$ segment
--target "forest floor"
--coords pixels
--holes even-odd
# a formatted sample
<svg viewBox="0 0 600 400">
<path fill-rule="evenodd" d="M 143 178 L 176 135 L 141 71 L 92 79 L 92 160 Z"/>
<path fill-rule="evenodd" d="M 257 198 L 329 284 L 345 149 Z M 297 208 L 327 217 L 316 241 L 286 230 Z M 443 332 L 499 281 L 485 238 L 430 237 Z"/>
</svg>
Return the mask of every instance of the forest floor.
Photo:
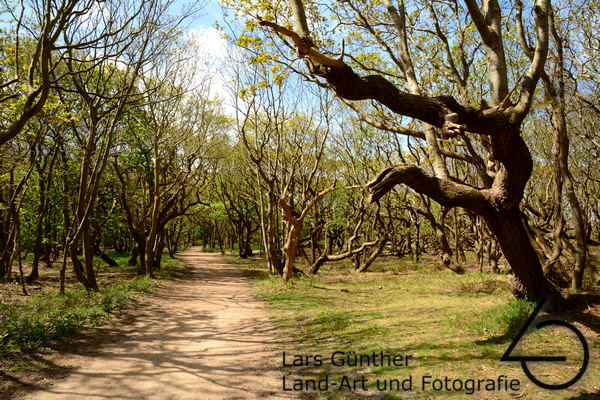
<svg viewBox="0 0 600 400">
<path fill-rule="evenodd" d="M 383 257 L 366 274 L 355 273 L 351 265 L 343 262 L 328 264 L 318 276 L 299 276 L 287 283 L 265 272 L 265 260 L 259 257 L 243 260 L 203 252 L 194 248 L 180 254 L 182 268 L 176 278 L 152 294 L 145 295 L 129 305 L 107 325 L 97 328 L 53 351 L 36 353 L 23 368 L 0 368 L 0 399 L 52 400 L 87 399 L 175 400 L 328 399 L 358 400 L 435 399 L 555 399 L 588 400 L 600 398 L 600 370 L 597 365 L 600 348 L 600 305 L 590 305 L 589 309 L 552 316 L 572 323 L 582 331 L 590 346 L 591 359 L 586 374 L 577 384 L 565 391 L 551 392 L 537 387 L 527 380 L 519 364 L 498 361 L 525 319 L 531 312 L 533 305 L 511 299 L 507 275 L 476 272 L 472 267 L 463 275 L 433 269 L 434 259 L 416 263 L 393 257 Z M 523 354 L 566 355 L 569 363 L 533 371 L 544 380 L 563 381 L 575 373 L 581 362 L 577 344 L 560 328 L 526 336 L 528 341 L 519 349 Z M 425 375 L 463 379 L 496 378 L 503 376 L 521 381 L 520 391 L 479 391 L 469 395 L 463 390 L 419 390 L 418 381 Z M 413 357 L 407 366 L 332 366 L 331 357 L 337 351 L 362 355 L 386 353 Z M 321 391 L 302 390 L 282 392 L 282 375 L 289 389 L 297 379 L 307 385 L 327 377 L 339 384 L 346 376 L 353 389 L 331 387 Z M 413 376 L 415 387 L 408 390 L 378 391 L 373 385 L 375 381 L 389 382 Z M 287 363 L 300 360 L 301 365 L 282 367 L 282 351 L 287 353 Z M 2 389 L 2 380 L 7 380 L 10 392 Z M 315 355 L 322 357 L 323 364 L 316 363 Z"/>
<path fill-rule="evenodd" d="M 466 263 L 467 273 L 461 275 L 445 270 L 435 270 L 435 259 L 427 258 L 415 263 L 405 258 L 380 257 L 367 273 L 357 273 L 350 262 L 329 263 L 318 275 L 299 276 L 287 283 L 264 272 L 264 259 L 254 257 L 248 260 L 228 259 L 256 272 L 255 286 L 257 295 L 268 303 L 271 319 L 288 344 L 284 346 L 289 363 L 298 362 L 282 371 L 289 386 L 312 379 L 322 382 L 322 391 L 296 391 L 301 399 L 380 400 L 423 399 L 465 400 L 472 399 L 585 400 L 600 399 L 600 304 L 592 304 L 581 310 L 549 315 L 541 313 L 533 325 L 544 319 L 555 319 L 571 323 L 583 333 L 589 345 L 590 361 L 584 376 L 577 383 L 565 390 L 551 391 L 536 386 L 526 377 L 520 363 L 499 361 L 534 308 L 534 304 L 514 299 L 510 292 L 510 275 L 477 272 L 476 266 Z M 581 345 L 570 331 L 561 327 L 548 327 L 526 334 L 510 355 L 543 356 L 566 356 L 566 362 L 528 363 L 535 376 L 545 382 L 555 384 L 563 383 L 575 376 L 582 363 Z M 366 356 L 383 353 L 390 356 L 399 355 L 411 360 L 400 366 L 355 364 L 354 355 Z M 467 380 L 497 379 L 519 380 L 519 390 L 508 390 L 504 387 L 470 391 Z M 424 380 L 442 379 L 451 378 L 450 389 L 440 389 L 440 384 L 423 384 Z M 600 293 L 600 286 L 589 287 L 593 293 Z M 323 362 L 314 362 L 317 354 Z M 399 380 L 406 386 L 397 388 Z M 296 355 L 304 356 L 305 360 L 297 359 Z"/>
<path fill-rule="evenodd" d="M 108 325 L 95 330 L 67 348 L 49 355 L 40 355 L 38 365 L 43 368 L 43 373 L 12 372 L 1 374 L 0 378 L 12 380 L 14 391 L 6 398 L 31 400 L 122 399 L 204 399 L 277 399 L 285 397 L 276 393 L 280 385 L 276 368 L 281 356 L 275 349 L 277 336 L 269 322 L 264 303 L 254 297 L 249 277 L 251 273 L 225 262 L 223 257 L 213 254 L 201 253 L 198 248 L 192 248 L 178 255 L 183 262 L 183 275 L 155 293 L 145 296 L 135 304 L 131 305 Z"/>
</svg>

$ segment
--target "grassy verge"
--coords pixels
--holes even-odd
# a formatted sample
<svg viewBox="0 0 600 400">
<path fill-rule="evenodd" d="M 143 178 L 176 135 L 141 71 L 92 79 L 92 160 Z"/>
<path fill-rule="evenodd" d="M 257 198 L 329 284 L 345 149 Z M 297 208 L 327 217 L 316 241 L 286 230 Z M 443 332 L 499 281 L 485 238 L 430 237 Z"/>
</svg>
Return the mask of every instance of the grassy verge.
<svg viewBox="0 0 600 400">
<path fill-rule="evenodd" d="M 113 313 L 123 308 L 129 299 L 139 294 L 149 292 L 160 286 L 162 280 L 172 279 L 180 260 L 164 258 L 156 279 L 145 277 L 120 277 L 101 285 L 100 292 L 88 292 L 83 289 L 68 289 L 63 296 L 55 291 L 43 291 L 27 297 L 13 298 L 0 294 L 0 358 L 24 352 L 34 351 L 57 341 L 74 336 L 83 329 L 98 326 L 106 322 Z M 114 268 L 102 268 L 102 272 L 121 272 L 132 269 L 126 265 L 126 257 L 122 257 L 125 262 Z"/>
<path fill-rule="evenodd" d="M 500 358 L 535 305 L 512 298 L 506 276 L 474 273 L 459 275 L 448 272 L 435 272 L 428 269 L 399 263 L 385 267 L 389 271 L 357 274 L 342 264 L 332 266 L 320 276 L 298 278 L 286 284 L 279 278 L 262 274 L 256 280 L 256 293 L 271 305 L 271 316 L 276 326 L 290 341 L 283 350 L 289 355 L 322 355 L 324 365 L 282 368 L 282 375 L 287 375 L 288 388 L 293 379 L 322 379 L 328 375 L 331 382 L 358 382 L 357 389 L 339 389 L 330 385 L 326 390 L 297 392 L 304 399 L 400 399 L 407 398 L 464 399 L 500 399 L 511 398 L 544 399 L 589 398 L 576 396 L 580 393 L 597 393 L 600 387 L 600 374 L 594 356 L 600 349 L 600 343 L 587 332 L 592 358 L 586 374 L 581 381 L 567 390 L 552 392 L 533 385 L 527 378 L 518 362 L 500 362 Z M 530 364 L 531 369 L 543 380 L 549 383 L 564 382 L 576 374 L 582 359 L 576 339 L 564 328 L 546 328 L 537 332 L 527 335 L 513 355 L 566 355 L 567 363 L 547 365 Z M 423 389 L 422 378 L 427 375 L 443 379 L 497 379 L 501 374 L 520 381 L 519 391 L 476 391 L 471 395 L 465 386 L 462 390 L 436 390 L 429 386 Z M 408 355 L 413 357 L 408 366 L 335 366 L 331 361 L 331 354 L 337 351 L 361 355 L 377 353 Z M 407 390 L 377 390 L 377 382 L 390 384 L 395 378 L 401 381 L 413 376 L 413 385 Z M 247 262 L 255 266 L 256 260 Z M 363 380 L 367 390 L 361 388 Z"/>
</svg>

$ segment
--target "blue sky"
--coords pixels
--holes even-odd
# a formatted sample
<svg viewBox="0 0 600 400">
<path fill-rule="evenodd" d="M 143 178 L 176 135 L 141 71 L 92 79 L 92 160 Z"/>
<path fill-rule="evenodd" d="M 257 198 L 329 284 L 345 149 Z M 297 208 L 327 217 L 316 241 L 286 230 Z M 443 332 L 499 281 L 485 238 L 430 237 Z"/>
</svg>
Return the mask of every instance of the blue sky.
<svg viewBox="0 0 600 400">
<path fill-rule="evenodd" d="M 222 18 L 222 11 L 220 6 L 217 0 L 208 0 L 206 5 L 201 12 L 199 17 L 191 24 L 190 28 L 192 29 L 213 27 L 215 22 L 216 21 L 220 21 Z M 187 0 L 178 0 L 175 4 L 179 4 L 183 5 L 190 2 Z"/>
<path fill-rule="evenodd" d="M 216 0 L 209 0 L 204 10 L 205 15 L 201 16 L 200 23 L 205 27 L 209 26 L 213 26 L 215 21 L 222 19 L 222 11 L 221 7 Z"/>
</svg>

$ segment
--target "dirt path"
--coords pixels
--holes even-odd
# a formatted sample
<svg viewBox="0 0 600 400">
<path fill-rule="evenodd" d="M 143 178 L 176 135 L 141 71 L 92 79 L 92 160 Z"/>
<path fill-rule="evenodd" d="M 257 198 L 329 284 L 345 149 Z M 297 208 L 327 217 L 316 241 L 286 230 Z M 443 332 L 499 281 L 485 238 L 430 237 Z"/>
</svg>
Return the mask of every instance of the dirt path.
<svg viewBox="0 0 600 400">
<path fill-rule="evenodd" d="M 180 255 L 189 269 L 186 278 L 176 282 L 155 295 L 151 295 L 140 304 L 139 313 L 102 330 L 108 338 L 96 354 L 87 355 L 75 363 L 82 365 L 63 379 L 56 382 L 46 389 L 35 392 L 24 398 L 29 400 L 154 399 L 161 400 L 276 399 L 285 398 L 279 390 L 281 384 L 277 367 L 281 355 L 273 345 L 275 336 L 265 314 L 264 305 L 253 296 L 247 274 L 234 266 L 226 264 L 221 256 L 202 253 L 194 247 Z"/>
</svg>

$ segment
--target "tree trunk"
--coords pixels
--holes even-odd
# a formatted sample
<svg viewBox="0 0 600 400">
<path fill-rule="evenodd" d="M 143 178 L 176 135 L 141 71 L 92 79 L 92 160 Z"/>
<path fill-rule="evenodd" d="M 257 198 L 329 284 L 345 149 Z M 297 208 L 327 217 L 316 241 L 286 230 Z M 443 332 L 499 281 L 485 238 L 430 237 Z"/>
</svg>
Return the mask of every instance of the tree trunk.
<svg viewBox="0 0 600 400">
<path fill-rule="evenodd" d="M 0 279 L 4 279 L 9 282 L 12 281 L 12 270 L 10 261 L 12 252 L 12 248 L 14 247 L 14 231 L 12 230 L 8 233 L 8 238 L 4 246 L 3 252 L 0 256 Z"/>
<path fill-rule="evenodd" d="M 386 244 L 388 240 L 388 237 L 384 235 L 379 239 L 375 248 L 366 260 L 364 264 L 358 269 L 358 272 L 365 272 L 375 260 L 381 253 L 385 247 Z"/>
<path fill-rule="evenodd" d="M 92 285 L 89 282 L 84 271 L 84 265 L 78 257 L 78 244 L 76 240 L 71 240 L 69 247 L 69 253 L 73 267 L 74 274 L 79 282 L 87 289 L 92 289 Z"/>
<path fill-rule="evenodd" d="M 84 224 L 83 235 L 83 250 L 84 262 L 87 280 L 90 288 L 95 291 L 99 290 L 96 279 L 94 268 L 94 238 L 91 229 L 89 217 Z"/>
<path fill-rule="evenodd" d="M 325 253 L 318 258 L 312 266 L 311 269 L 311 273 L 313 274 L 317 274 L 319 270 L 328 260 L 327 256 Z"/>
<path fill-rule="evenodd" d="M 352 260 L 354 268 L 358 271 L 361 267 L 361 258 L 360 253 L 354 253 L 352 256 Z"/>
<path fill-rule="evenodd" d="M 415 237 L 413 247 L 414 245 L 413 252 L 413 260 L 414 264 L 419 262 L 420 248 L 419 244 L 420 238 L 420 224 L 416 222 L 415 227 Z"/>
<path fill-rule="evenodd" d="M 243 259 L 245 259 L 248 257 L 246 253 L 246 247 L 244 234 L 244 230 L 243 225 L 239 224 L 236 229 L 236 233 L 238 244 L 238 256 Z"/>
<path fill-rule="evenodd" d="M 153 265 L 156 270 L 160 270 L 161 269 L 162 261 L 162 255 L 164 248 L 164 230 L 161 230 L 161 231 L 158 236 L 156 241 L 153 253 L 154 253 L 154 263 Z"/>
<path fill-rule="evenodd" d="M 329 254 L 332 248 L 333 248 L 334 240 L 333 236 L 330 233 L 326 228 L 325 233 L 325 247 L 323 251 L 320 255 L 311 266 L 311 274 L 317 274 L 319 270 L 326 262 L 330 261 Z M 347 256 L 350 257 L 350 254 Z"/>
<path fill-rule="evenodd" d="M 17 254 L 17 259 L 20 279 L 21 287 L 24 296 L 28 296 L 28 292 L 27 292 L 25 279 L 23 271 L 22 259 L 21 252 L 21 235 L 20 220 L 19 211 L 17 210 L 14 216 L 16 236 L 15 243 L 15 248 L 13 254 Z"/>
<path fill-rule="evenodd" d="M 313 266 L 314 265 L 317 259 L 317 246 L 318 248 L 317 239 L 317 233 L 314 228 L 312 228 L 310 234 L 310 245 L 311 253 L 310 262 Z"/>
<path fill-rule="evenodd" d="M 100 247 L 99 243 L 96 242 L 94 246 L 94 253 L 104 261 L 108 266 L 113 267 L 117 267 L 118 263 L 104 252 Z"/>
<path fill-rule="evenodd" d="M 43 248 L 42 244 L 43 234 L 43 226 L 45 195 L 45 190 L 42 190 L 44 184 L 40 183 L 40 205 L 38 209 L 36 225 L 35 238 L 33 249 L 33 259 L 30 273 L 27 279 L 27 283 L 31 283 L 35 281 L 39 278 L 39 262 L 42 254 Z"/>
<path fill-rule="evenodd" d="M 523 288 L 521 293 L 515 293 L 516 296 L 537 302 L 544 298 L 548 298 L 548 306 L 552 309 L 559 309 L 565 305 L 564 299 L 553 285 L 548 282 L 544 276 L 539 259 L 529 240 L 519 209 L 514 208 L 505 211 L 497 212 L 492 212 L 485 216 L 487 224 L 496 237 L 504 255 L 512 269 L 519 286 Z"/>
<path fill-rule="evenodd" d="M 68 250 L 67 243 L 65 240 L 65 245 L 63 248 L 62 263 L 59 275 L 60 283 L 60 294 L 64 294 L 65 292 L 65 284 L 66 276 L 67 262 Z"/>
<path fill-rule="evenodd" d="M 136 247 L 138 250 L 139 256 L 138 275 L 145 275 L 147 270 L 146 267 L 146 261 L 145 254 L 146 242 L 144 238 L 140 238 Z"/>
<path fill-rule="evenodd" d="M 47 193 L 51 182 L 53 173 L 55 160 L 58 155 L 58 147 L 55 148 L 48 166 L 44 161 L 42 168 L 38 168 L 39 180 L 38 178 L 39 198 L 39 203 L 36 215 L 36 226 L 34 246 L 33 250 L 34 254 L 31 271 L 27 279 L 28 284 L 39 278 L 39 263 L 44 247 L 42 243 L 44 232 L 44 227 L 47 226 L 48 214 L 50 203 Z M 50 258 L 48 256 L 47 265 L 50 265 Z M 49 243 L 46 247 L 50 247 Z"/>
<path fill-rule="evenodd" d="M 251 222 L 247 220 L 244 224 L 244 233 L 243 231 L 244 239 L 244 254 L 246 257 L 250 257 L 253 255 L 252 244 L 252 231 Z"/>
<path fill-rule="evenodd" d="M 464 273 L 464 269 L 460 265 L 452 266 L 452 258 L 453 252 L 448 241 L 445 229 L 445 217 L 449 209 L 443 206 L 440 215 L 440 221 L 438 222 L 431 211 L 430 203 L 426 201 L 426 211 L 422 214 L 426 217 L 435 233 L 442 261 L 443 267 L 460 274 Z"/>
<path fill-rule="evenodd" d="M 563 40 L 555 26 L 554 14 L 550 12 L 550 30 L 555 43 L 556 57 L 557 64 L 555 70 L 555 81 L 558 90 L 552 91 L 547 81 L 545 87 L 547 97 L 553 98 L 552 107 L 552 119 L 557 143 L 559 148 L 558 155 L 558 162 L 564 183 L 564 187 L 574 218 L 574 224 L 576 240 L 576 260 L 571 283 L 571 288 L 574 290 L 581 289 L 588 251 L 585 230 L 585 222 L 580 203 L 575 192 L 574 183 L 568 161 L 570 144 L 568 134 L 568 130 L 566 118 L 567 112 L 565 98 L 565 70 L 566 64 L 564 58 Z"/>
<path fill-rule="evenodd" d="M 269 192 L 268 213 L 267 219 L 266 241 L 267 247 L 266 251 L 270 272 L 274 274 L 283 274 L 284 266 L 282 262 L 278 244 L 277 223 L 277 207 L 276 209 L 277 200 L 274 193 Z"/>
<path fill-rule="evenodd" d="M 283 271 L 283 276 L 286 281 L 292 277 L 294 270 L 294 265 L 297 247 L 299 241 L 302 228 L 302 221 L 298 221 L 295 223 L 288 221 L 290 223 L 288 232 L 286 236 L 286 240 L 284 248 L 285 260 L 285 265 Z"/>
<path fill-rule="evenodd" d="M 153 277 L 154 266 L 154 252 L 157 239 L 158 231 L 159 219 L 158 221 L 159 213 L 159 203 L 158 194 L 155 193 L 154 198 L 152 211 L 151 218 L 151 225 L 150 230 L 146 239 L 145 248 L 143 256 L 145 259 L 145 274 Z"/>
<path fill-rule="evenodd" d="M 138 263 L 139 248 L 140 248 L 139 244 L 135 244 L 132 249 L 128 260 L 128 265 L 131 266 L 136 266 Z"/>
</svg>

